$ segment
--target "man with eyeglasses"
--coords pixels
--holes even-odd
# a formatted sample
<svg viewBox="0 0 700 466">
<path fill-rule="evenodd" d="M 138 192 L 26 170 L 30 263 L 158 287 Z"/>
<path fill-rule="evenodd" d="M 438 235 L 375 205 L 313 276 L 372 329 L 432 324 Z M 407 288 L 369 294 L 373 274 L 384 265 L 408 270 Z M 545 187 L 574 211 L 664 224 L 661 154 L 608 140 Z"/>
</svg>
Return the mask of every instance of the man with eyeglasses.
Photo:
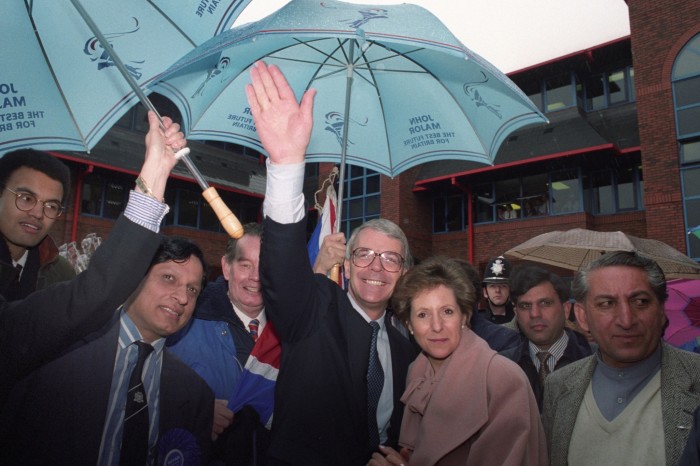
<svg viewBox="0 0 700 466">
<path fill-rule="evenodd" d="M 54 283 L 71 279 L 75 276 L 74 269 L 67 260 L 59 255 L 57 246 L 48 233 L 58 217 L 63 213 L 63 206 L 70 189 L 70 173 L 68 168 L 56 158 L 46 153 L 31 149 L 23 149 L 3 155 L 0 159 L 0 231 L 3 240 L 0 244 L 0 293 L 9 301 L 24 298 L 34 291 Z"/>
<path fill-rule="evenodd" d="M 510 292 L 515 308 L 515 320 L 505 325 L 521 332 L 521 344 L 517 347 L 500 353 L 518 363 L 528 377 L 540 410 L 542 411 L 544 380 L 551 372 L 592 354 L 588 341 L 583 335 L 565 327 L 566 317 L 565 307 L 569 293 L 566 285 L 559 276 L 537 266 L 521 266 L 515 268 L 511 276 Z"/>
<path fill-rule="evenodd" d="M 416 354 L 414 346 L 393 324 L 387 305 L 398 281 L 412 261 L 406 236 L 398 226 L 385 219 L 370 220 L 354 230 L 347 244 L 344 265 L 348 288 L 347 293 L 322 274 L 313 274 L 306 251 L 306 225 L 303 192 L 304 154 L 310 138 L 314 90 L 306 91 L 300 105 L 278 67 L 258 63 L 251 70 L 252 83 L 246 90 L 258 133 L 268 154 L 267 190 L 263 208 L 265 216 L 261 256 L 261 278 L 266 310 L 282 341 L 281 365 L 277 383 L 271 445 L 267 465 L 365 465 L 380 444 L 396 446 L 403 410 L 399 399 L 404 390 L 408 366 Z"/>
</svg>

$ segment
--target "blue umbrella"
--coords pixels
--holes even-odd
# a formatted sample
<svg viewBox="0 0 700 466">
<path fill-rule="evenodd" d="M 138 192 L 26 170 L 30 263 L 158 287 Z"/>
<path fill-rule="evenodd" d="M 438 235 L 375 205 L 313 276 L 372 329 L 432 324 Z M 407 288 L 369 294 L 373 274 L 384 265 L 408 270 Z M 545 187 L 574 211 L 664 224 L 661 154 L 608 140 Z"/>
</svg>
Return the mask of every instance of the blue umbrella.
<svg viewBox="0 0 700 466">
<path fill-rule="evenodd" d="M 257 59 L 279 65 L 298 97 L 310 86 L 318 90 L 314 106 L 315 124 L 306 160 L 341 162 L 341 181 L 344 161 L 392 176 L 423 162 L 445 159 L 459 159 L 491 163 L 501 143 L 510 132 L 529 124 L 547 122 L 535 106 L 506 76 L 485 60 L 462 45 L 439 20 L 425 9 L 412 5 L 379 6 L 359 5 L 335 1 L 293 0 L 284 7 L 262 20 L 235 28 L 212 39 L 184 57 L 165 74 L 155 88 L 172 99 L 181 109 L 189 138 L 231 141 L 264 151 L 257 136 L 243 88 L 249 81 L 248 70 Z"/>
<path fill-rule="evenodd" d="M 21 45 L 3 54 L 0 63 L 4 74 L 0 93 L 5 94 L 3 106 L 15 110 L 2 116 L 7 123 L 0 127 L 0 153 L 26 147 L 44 149 L 89 151 L 114 124 L 138 99 L 150 110 L 155 110 L 142 88 L 180 56 L 213 35 L 229 28 L 242 9 L 251 0 L 230 0 L 226 2 L 211 2 L 207 0 L 181 0 L 177 3 L 165 0 L 125 0 L 118 2 L 104 2 L 97 0 L 71 0 L 71 3 L 45 0 L 22 1 L 14 0 L 5 5 L 6 10 L 0 17 L 0 37 Z M 190 150 L 182 150 L 179 155 L 203 190 L 203 194 L 230 235 L 238 238 L 243 231 L 239 221 L 225 205 L 214 188 L 209 186 L 187 155 Z"/>
<path fill-rule="evenodd" d="M 0 153 L 27 147 L 50 150 L 89 151 L 110 128 L 137 100 L 134 91 L 120 75 L 111 58 L 70 2 L 51 0 L 5 0 L 0 7 L 0 41 L 4 45 L 0 61 Z M 140 86 L 144 86 L 179 58 L 210 37 L 229 28 L 242 9 L 250 0 L 212 2 L 208 0 L 121 0 L 117 1 L 81 0 L 111 44 L 120 54 L 131 76 Z"/>
</svg>

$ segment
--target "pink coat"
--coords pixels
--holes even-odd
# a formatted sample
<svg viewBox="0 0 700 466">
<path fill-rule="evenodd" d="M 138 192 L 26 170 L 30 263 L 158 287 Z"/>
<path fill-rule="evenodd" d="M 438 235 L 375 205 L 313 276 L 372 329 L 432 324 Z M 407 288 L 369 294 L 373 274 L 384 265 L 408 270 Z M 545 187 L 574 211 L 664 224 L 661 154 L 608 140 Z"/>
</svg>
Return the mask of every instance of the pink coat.
<svg viewBox="0 0 700 466">
<path fill-rule="evenodd" d="M 435 374 L 426 355 L 421 354 L 409 368 L 406 390 L 401 400 L 405 407 L 399 443 L 413 451 L 410 460 L 411 466 L 492 465 L 547 465 L 546 442 L 537 404 L 525 374 L 516 364 L 495 352 L 469 329 L 465 327 L 458 347 Z"/>
</svg>

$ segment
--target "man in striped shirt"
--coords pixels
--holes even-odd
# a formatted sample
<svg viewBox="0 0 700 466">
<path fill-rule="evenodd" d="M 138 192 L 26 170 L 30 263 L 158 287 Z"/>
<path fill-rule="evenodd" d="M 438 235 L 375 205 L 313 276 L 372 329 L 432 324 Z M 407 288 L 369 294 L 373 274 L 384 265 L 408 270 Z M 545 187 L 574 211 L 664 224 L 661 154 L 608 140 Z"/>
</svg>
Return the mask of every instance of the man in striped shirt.
<svg viewBox="0 0 700 466">
<path fill-rule="evenodd" d="M 581 334 L 565 327 L 566 317 L 565 305 L 568 301 L 569 290 L 560 277 L 538 266 L 522 266 L 514 269 L 510 279 L 510 293 L 515 307 L 515 319 L 505 326 L 510 326 L 521 333 L 521 344 L 515 348 L 501 353 L 518 363 L 527 375 L 541 411 L 543 397 L 544 381 L 548 374 L 557 369 L 591 354 L 591 350 L 586 338 Z"/>
</svg>

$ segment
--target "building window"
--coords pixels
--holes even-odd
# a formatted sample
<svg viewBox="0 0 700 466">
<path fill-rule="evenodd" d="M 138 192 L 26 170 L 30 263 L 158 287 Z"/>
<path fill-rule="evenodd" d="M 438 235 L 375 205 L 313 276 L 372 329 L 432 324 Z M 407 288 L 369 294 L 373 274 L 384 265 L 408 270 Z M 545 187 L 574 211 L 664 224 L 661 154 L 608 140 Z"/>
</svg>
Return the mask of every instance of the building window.
<svg viewBox="0 0 700 466">
<path fill-rule="evenodd" d="M 560 110 L 574 106 L 576 103 L 576 79 L 573 73 L 562 75 L 545 80 L 545 106 L 546 112 L 551 112 Z"/>
<path fill-rule="evenodd" d="M 110 174 L 109 178 L 99 173 L 91 173 L 86 177 L 82 188 L 81 201 L 81 214 L 95 216 L 112 219 L 116 219 L 126 206 L 129 191 L 133 188 L 134 184 L 133 178 L 129 178 L 123 175 L 115 174 Z"/>
<path fill-rule="evenodd" d="M 458 231 L 464 230 L 464 195 L 455 195 L 446 197 L 438 197 L 433 200 L 433 233 L 440 233 Z"/>
<path fill-rule="evenodd" d="M 352 231 L 366 221 L 380 217 L 380 201 L 381 183 L 380 174 L 372 170 L 357 166 L 347 165 L 346 170 L 342 217 L 343 229 L 348 238 Z"/>
<path fill-rule="evenodd" d="M 633 210 L 640 210 L 644 207 L 642 202 L 643 192 L 643 174 L 641 165 L 623 165 L 615 169 L 608 169 L 588 174 L 584 178 L 585 191 L 584 198 L 585 210 L 595 215 L 602 215 Z"/>
<path fill-rule="evenodd" d="M 492 183 L 487 183 L 489 184 L 476 185 L 473 190 L 473 219 L 474 223 L 485 223 L 494 221 L 495 203 L 495 197 L 493 191 L 494 187 Z"/>
<path fill-rule="evenodd" d="M 164 225 L 171 225 L 215 232 L 225 232 L 213 210 L 202 196 L 200 191 L 195 185 L 181 182 L 171 183 L 175 186 L 166 190 L 165 200 L 171 207 L 170 211 L 164 220 Z M 219 189 L 218 193 L 223 201 L 236 216 L 242 224 L 259 221 L 259 215 L 261 200 L 249 198 Z"/>
<path fill-rule="evenodd" d="M 548 199 L 550 212 L 554 214 L 561 214 L 581 211 L 580 202 L 581 196 L 580 183 L 577 170 L 567 170 L 553 173 L 551 177 L 551 199 Z"/>
<path fill-rule="evenodd" d="M 588 77 L 584 79 L 584 93 L 585 107 L 587 111 L 599 110 L 616 104 L 623 103 L 634 100 L 633 72 L 633 68 L 630 67 L 622 69 L 599 74 Z"/>
<path fill-rule="evenodd" d="M 684 202 L 685 219 L 687 231 L 700 225 L 700 166 L 693 167 L 682 170 L 682 186 Z M 700 260 L 700 240 L 695 234 L 688 234 L 687 239 L 688 255 L 696 260 Z"/>
<path fill-rule="evenodd" d="M 673 95 L 676 119 L 677 136 L 679 144 L 679 158 L 681 166 L 681 185 L 683 198 L 685 227 L 688 231 L 700 225 L 700 59 L 700 34 L 696 34 L 681 50 L 673 64 L 672 77 Z M 687 239 L 687 250 L 690 257 L 700 260 L 700 240 L 693 234 L 688 234 Z"/>
</svg>

